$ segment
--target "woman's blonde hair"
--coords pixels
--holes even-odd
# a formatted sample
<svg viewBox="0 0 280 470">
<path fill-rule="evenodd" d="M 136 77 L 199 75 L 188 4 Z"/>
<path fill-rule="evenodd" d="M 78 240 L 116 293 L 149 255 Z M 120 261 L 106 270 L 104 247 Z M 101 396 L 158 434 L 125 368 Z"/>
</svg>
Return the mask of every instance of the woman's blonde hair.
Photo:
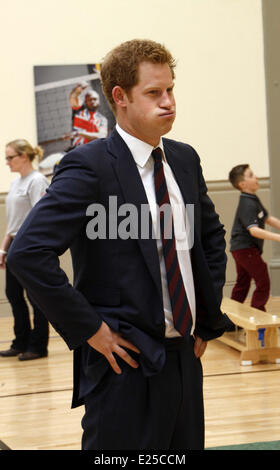
<svg viewBox="0 0 280 470">
<path fill-rule="evenodd" d="M 24 153 L 26 153 L 31 162 L 35 159 L 36 155 L 37 156 L 39 161 L 43 158 L 44 151 L 40 146 L 36 146 L 33 148 L 29 142 L 27 140 L 23 139 L 16 139 L 6 144 L 6 147 L 10 146 L 11 147 L 20 155 Z"/>
</svg>

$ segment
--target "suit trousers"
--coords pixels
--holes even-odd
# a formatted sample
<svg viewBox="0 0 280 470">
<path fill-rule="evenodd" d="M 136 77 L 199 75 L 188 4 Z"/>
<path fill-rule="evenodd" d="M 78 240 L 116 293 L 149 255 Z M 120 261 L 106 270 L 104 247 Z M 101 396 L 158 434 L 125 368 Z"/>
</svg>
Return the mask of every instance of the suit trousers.
<svg viewBox="0 0 280 470">
<path fill-rule="evenodd" d="M 134 369 L 117 357 L 118 362 L 122 370 L 122 374 L 118 375 L 110 368 L 102 380 L 93 391 L 85 397 L 85 412 L 82 422 L 83 431 L 82 442 L 82 450 L 198 450 L 204 449 L 204 416 L 202 382 L 202 369 L 200 359 L 196 358 L 193 351 L 194 341 L 192 336 L 188 342 L 182 338 L 166 340 L 166 361 L 164 367 L 158 374 L 146 378 L 143 374 L 140 367 Z M 137 354 L 129 351 L 137 360 Z"/>
<path fill-rule="evenodd" d="M 46 317 L 32 301 L 29 296 L 28 299 L 33 309 L 34 318 L 33 323 L 33 330 L 30 322 L 29 309 L 24 296 L 24 289 L 17 279 L 6 265 L 6 295 L 11 306 L 14 319 L 14 328 L 15 338 L 12 342 L 11 347 L 20 351 L 28 351 L 40 354 L 45 354 L 47 350 L 49 335 L 49 325 Z"/>
</svg>

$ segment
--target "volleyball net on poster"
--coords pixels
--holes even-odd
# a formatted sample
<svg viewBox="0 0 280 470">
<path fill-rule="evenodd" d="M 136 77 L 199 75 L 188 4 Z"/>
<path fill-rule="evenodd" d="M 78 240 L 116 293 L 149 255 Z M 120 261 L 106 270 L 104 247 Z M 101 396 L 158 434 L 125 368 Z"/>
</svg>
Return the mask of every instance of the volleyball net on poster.
<svg viewBox="0 0 280 470">
<path fill-rule="evenodd" d="M 69 104 L 69 97 L 71 90 L 79 83 L 89 86 L 83 91 L 84 95 L 89 88 L 94 89 L 94 80 L 100 80 L 100 73 L 94 73 L 86 75 L 57 81 L 35 86 L 36 116 L 37 114 L 37 136 L 38 144 L 42 146 L 43 148 L 51 144 L 65 140 L 65 137 L 72 131 L 72 110 Z M 80 99 L 83 99 L 82 94 Z"/>
</svg>

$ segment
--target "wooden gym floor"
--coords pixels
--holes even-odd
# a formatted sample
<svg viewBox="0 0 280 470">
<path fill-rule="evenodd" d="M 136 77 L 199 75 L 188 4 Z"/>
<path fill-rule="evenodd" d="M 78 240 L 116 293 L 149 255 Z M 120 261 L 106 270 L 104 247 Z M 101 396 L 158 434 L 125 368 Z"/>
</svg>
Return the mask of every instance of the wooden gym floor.
<svg viewBox="0 0 280 470">
<path fill-rule="evenodd" d="M 0 358 L 0 449 L 7 447 L 13 450 L 80 450 L 81 428 L 80 423 L 83 413 L 83 406 L 71 411 L 72 381 L 72 355 L 61 338 L 50 328 L 49 357 L 21 363 L 17 358 Z M 206 427 L 206 447 L 280 440 L 280 364 L 261 364 L 250 366 L 240 366 L 239 352 L 214 339 L 209 343 L 203 359 Z M 1 304 L 0 328 L 1 334 L 0 349 L 8 349 L 12 337 L 12 319 L 9 314 L 7 305 Z M 269 311 L 278 313 L 280 308 L 280 298 L 271 298 L 266 306 Z"/>
</svg>

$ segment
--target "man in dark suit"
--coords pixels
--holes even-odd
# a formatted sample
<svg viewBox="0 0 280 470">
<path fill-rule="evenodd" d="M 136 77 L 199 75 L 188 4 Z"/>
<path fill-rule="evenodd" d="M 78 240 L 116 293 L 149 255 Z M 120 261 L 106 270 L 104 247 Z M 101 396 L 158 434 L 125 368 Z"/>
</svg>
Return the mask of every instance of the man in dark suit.
<svg viewBox="0 0 280 470">
<path fill-rule="evenodd" d="M 74 382 L 73 407 L 85 403 L 85 414 L 83 420 L 83 449 L 204 449 L 204 427 L 201 358 L 208 341 L 223 334 L 225 320 L 220 310 L 226 263 L 224 230 L 209 198 L 197 154 L 189 145 L 162 138 L 171 128 L 175 118 L 174 77 L 174 59 L 164 47 L 152 41 L 135 40 L 123 43 L 107 55 L 102 65 L 101 78 L 104 92 L 116 116 L 117 126 L 109 137 L 92 142 L 72 151 L 63 158 L 57 169 L 47 194 L 32 211 L 15 239 L 7 260 L 9 266 L 74 353 Z M 72 256 L 74 276 L 74 287 L 59 266 L 59 257 L 70 247 Z M 171 236 L 164 235 L 162 221 L 157 215 L 163 203 L 173 209 L 167 216 Z M 193 208 L 193 221 L 186 211 L 174 210 L 187 205 Z M 183 236 L 179 237 L 178 226 L 183 227 Z M 125 217 L 130 210 L 133 217 Z"/>
</svg>

